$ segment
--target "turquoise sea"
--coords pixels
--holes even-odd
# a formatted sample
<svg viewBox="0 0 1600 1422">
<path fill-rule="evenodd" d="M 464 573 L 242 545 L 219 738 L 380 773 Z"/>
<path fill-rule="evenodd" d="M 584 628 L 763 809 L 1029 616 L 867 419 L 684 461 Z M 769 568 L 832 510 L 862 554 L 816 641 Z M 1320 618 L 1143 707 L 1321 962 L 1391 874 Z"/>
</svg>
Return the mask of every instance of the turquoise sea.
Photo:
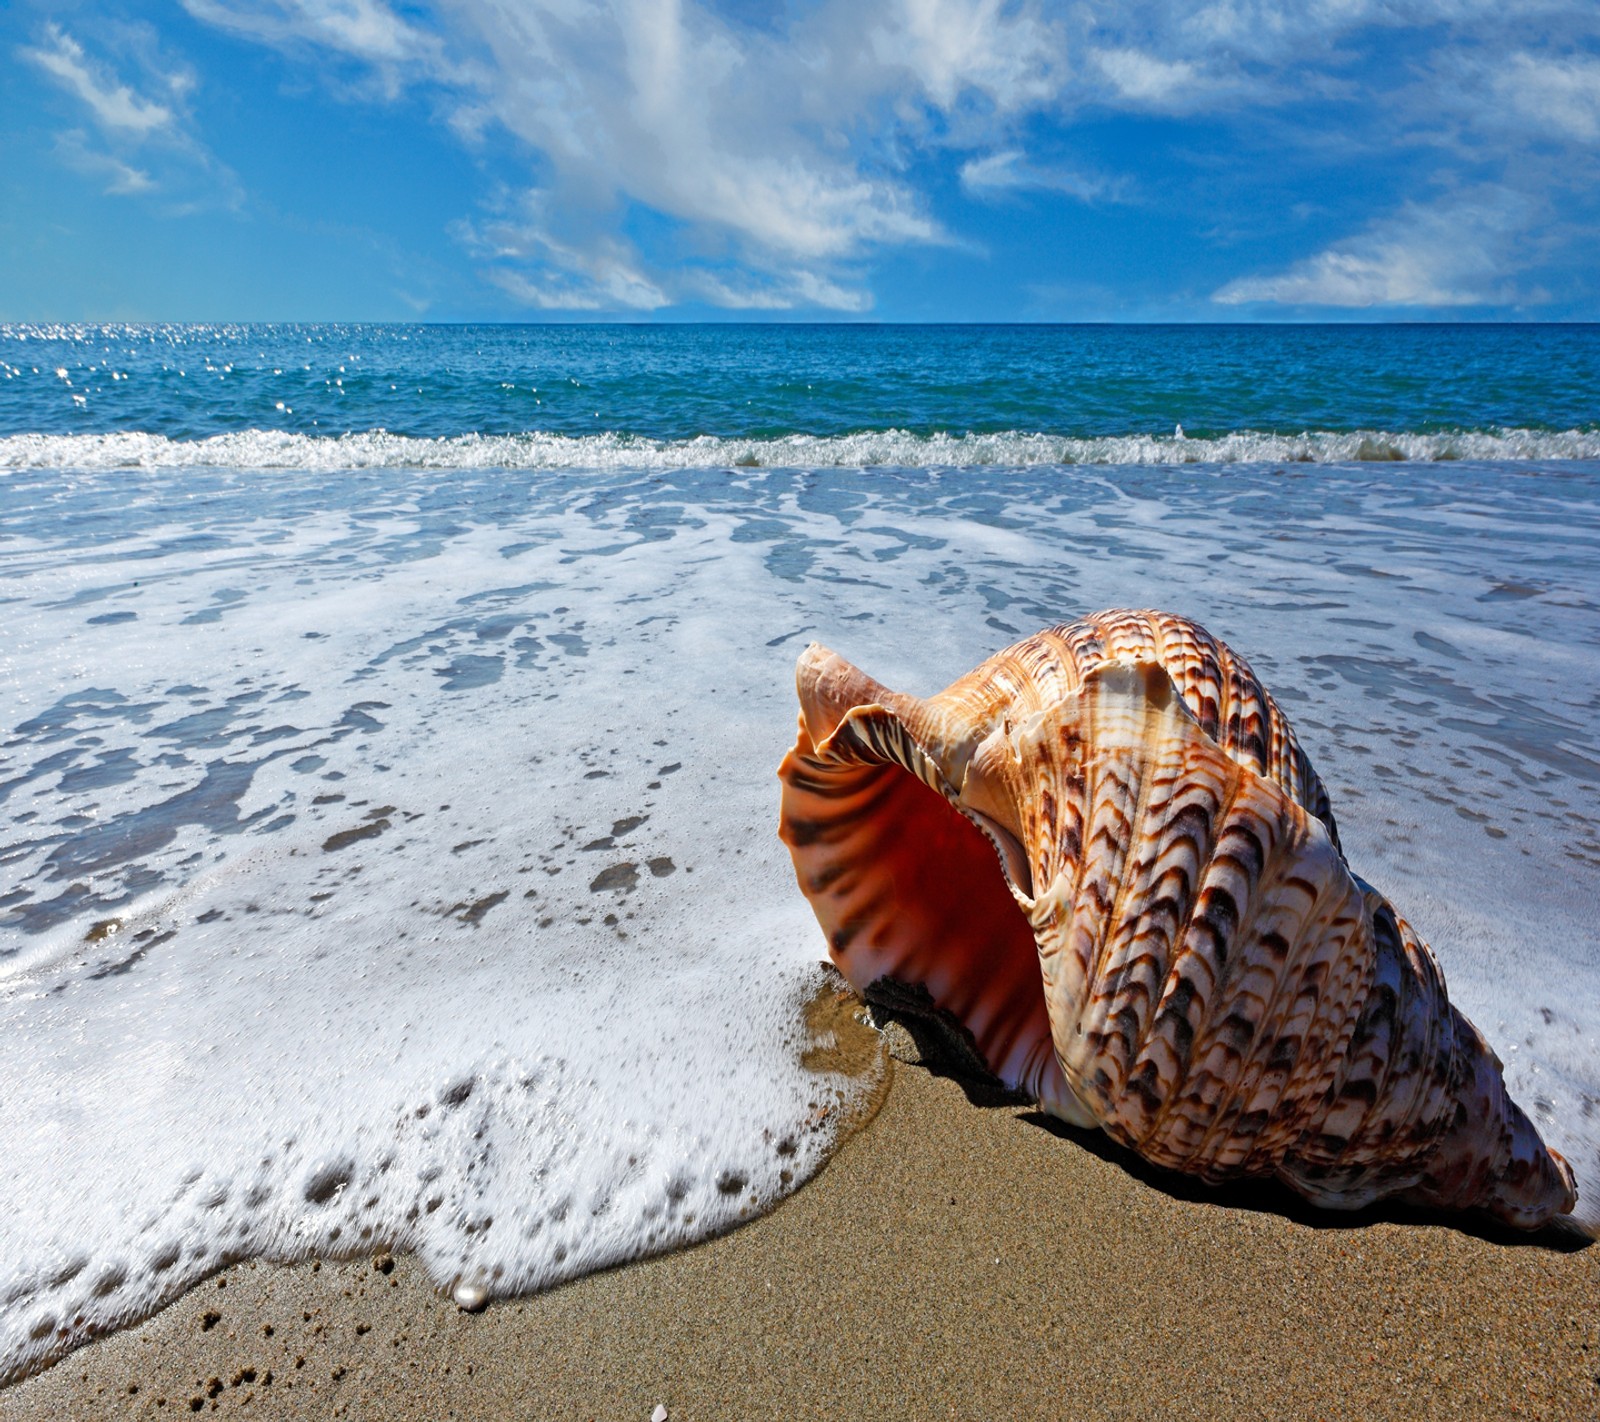
<svg viewBox="0 0 1600 1422">
<path fill-rule="evenodd" d="M 0 327 L 0 468 L 71 458 L 137 464 L 218 455 L 243 464 L 319 461 L 612 465 L 632 455 L 652 462 L 858 465 L 1100 463 L 1302 458 L 1593 457 L 1600 453 L 1600 326 L 375 326 L 282 326 Z M 337 452 L 301 441 L 344 440 Z"/>
<path fill-rule="evenodd" d="M 1107 606 L 1162 607 L 1196 618 L 1246 656 L 1283 705 L 1329 790 L 1352 868 L 1386 894 L 1435 948 L 1453 995 L 1503 1058 L 1512 1093 L 1576 1169 L 1581 1224 L 1600 1228 L 1600 453 L 1600 326 L 1217 327 L 470 327 L 316 326 L 0 327 L 0 1070 L 7 1124 L 0 1188 L 0 1383 L 163 1304 L 228 1260 L 405 1248 L 462 1300 L 526 1290 L 706 1237 L 775 1205 L 825 1163 L 863 1082 L 808 1069 L 804 1009 L 826 948 L 777 836 L 777 764 L 795 736 L 794 659 L 817 639 L 897 689 L 926 695 L 1035 629 Z"/>
</svg>

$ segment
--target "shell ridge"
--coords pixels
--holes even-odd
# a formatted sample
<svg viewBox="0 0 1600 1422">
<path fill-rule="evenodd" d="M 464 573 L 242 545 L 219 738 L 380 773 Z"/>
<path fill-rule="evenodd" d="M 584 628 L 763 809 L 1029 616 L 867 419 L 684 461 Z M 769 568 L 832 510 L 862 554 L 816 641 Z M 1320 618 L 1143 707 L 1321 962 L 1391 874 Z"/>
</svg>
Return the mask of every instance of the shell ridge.
<svg viewBox="0 0 1600 1422">
<path fill-rule="evenodd" d="M 1440 1070 L 1440 1038 L 1449 1021 L 1440 1012 L 1416 1010 L 1421 998 L 1442 999 L 1444 982 L 1432 955 L 1377 890 L 1356 877 L 1377 950 L 1373 988 L 1358 1026 L 1350 1065 L 1328 1107 L 1337 1112 L 1342 1098 L 1353 1093 L 1369 1098 L 1349 1134 L 1350 1146 L 1339 1163 L 1363 1167 L 1370 1162 L 1373 1144 L 1397 1138 L 1425 1141 L 1439 1137 L 1445 1124 L 1444 1097 L 1438 1087 L 1454 1070 L 1455 1048 L 1452 1044 L 1447 1068 Z M 1390 1107 L 1374 1130 L 1374 1114 L 1382 1102 Z M 1384 1027 L 1381 1043 L 1369 1051 L 1369 1043 L 1378 1041 L 1378 1026 Z M 1420 1161 L 1414 1176 L 1419 1180 L 1425 1171 Z"/>
<path fill-rule="evenodd" d="M 1057 746 L 1078 768 L 1078 774 L 1069 781 L 1069 797 L 1056 803 L 1058 827 L 1054 843 L 1059 855 L 1053 873 L 1039 889 L 1031 922 L 1034 929 L 1044 992 L 1052 1023 L 1051 1037 L 1055 1053 L 1071 1088 L 1087 1100 L 1088 1076 L 1080 1067 L 1079 1053 L 1088 1049 L 1075 1042 L 1063 1043 L 1057 1026 L 1070 1016 L 1077 1022 L 1086 996 L 1095 979 L 1100 946 L 1096 918 L 1074 911 L 1091 890 L 1087 878 L 1092 859 L 1090 849 L 1096 818 L 1095 800 L 1096 782 L 1082 752 L 1089 742 L 1085 736 L 1074 743 L 1059 729 L 1053 741 L 1047 741 L 1045 721 L 1042 717 L 1030 730 L 1047 754 L 1055 754 Z"/>
<path fill-rule="evenodd" d="M 1248 661 L 1198 624 L 1170 614 L 1152 610 L 1133 614 L 1103 613 L 1086 620 L 1137 618 L 1150 629 L 1151 644 L 1201 727 L 1231 758 L 1278 784 L 1296 802 L 1326 824 L 1335 848 L 1342 852 L 1327 792 L 1281 708 L 1269 694 Z M 1229 707 L 1235 704 L 1252 707 L 1261 724 L 1258 733 L 1247 732 L 1243 710 L 1236 719 Z M 1210 699 L 1217 716 L 1210 717 L 1206 703 L 1206 686 L 1215 687 Z"/>
<path fill-rule="evenodd" d="M 1328 1056 L 1344 1035 L 1353 1010 L 1347 962 L 1361 915 L 1351 913 L 1353 890 L 1338 861 L 1314 835 L 1299 836 L 1285 865 L 1283 889 L 1306 899 L 1286 963 L 1284 1007 L 1269 1061 L 1269 1074 L 1282 1063 L 1278 1091 L 1280 1105 L 1257 1143 L 1262 1159 L 1278 1164 L 1309 1138 L 1338 1067 Z"/>
<path fill-rule="evenodd" d="M 1154 881 L 1174 872 L 1158 844 L 1147 859 L 1132 852 L 1133 831 L 1148 819 L 1152 794 L 1169 794 L 1161 769 L 1136 753 L 1142 737 L 1126 735 L 1129 720 L 1148 725 L 1152 709 L 1193 722 L 1160 664 L 1146 660 L 1106 662 L 1086 675 L 1075 706 L 1083 744 L 1095 744 L 1102 722 L 1122 720 L 1118 736 L 1087 762 L 1090 775 L 1088 829 L 1070 900 L 1087 953 L 1089 994 L 1069 1009 L 1086 1042 L 1080 1051 L 1074 1038 L 1058 1045 L 1063 1071 L 1081 1096 L 1087 1091 L 1103 1103 L 1122 1090 L 1138 1063 L 1158 1001 L 1161 971 L 1171 959 L 1171 935 L 1155 934 L 1154 916 L 1130 914 L 1126 906 Z M 1122 834 L 1108 832 L 1112 815 L 1126 828 Z M 1068 707 L 1057 708 L 1055 720 L 1065 719 Z M 1159 677 L 1159 697 L 1150 694 Z M 1047 998 L 1061 999 L 1047 988 Z"/>
<path fill-rule="evenodd" d="M 1131 835 L 1116 833 L 1108 821 L 1113 814 L 1130 828 L 1137 823 L 1148 793 L 1148 780 L 1133 773 L 1137 769 L 1104 750 L 1088 758 L 1090 785 L 1083 863 L 1072 904 L 1072 919 L 1081 918 L 1091 952 L 1087 1000 L 1076 1004 L 1075 1022 L 1084 1028 L 1086 1065 L 1095 1068 L 1083 1085 L 1092 1087 L 1104 1123 L 1108 1097 L 1124 1092 L 1144 1028 L 1144 1015 L 1136 1007 L 1136 994 L 1148 1003 L 1152 991 L 1136 977 L 1144 958 L 1133 951 L 1139 944 L 1130 924 L 1128 933 L 1118 934 L 1116 909 L 1123 896 Z M 1085 745 L 1095 745 L 1104 709 L 1094 694 L 1103 684 L 1096 669 L 1086 676 L 1079 694 Z M 1073 1071 L 1067 1072 L 1069 1083 L 1079 1088 Z"/>
<path fill-rule="evenodd" d="M 1248 900 L 1248 924 L 1241 924 L 1240 940 L 1253 939 L 1267 945 L 1283 944 L 1283 959 L 1273 951 L 1238 968 L 1230 977 L 1230 993 L 1219 1001 L 1215 1012 L 1222 1018 L 1211 1034 L 1214 1040 L 1231 1024 L 1242 1067 L 1231 1087 L 1224 1087 L 1224 1101 L 1200 1151 L 1210 1162 L 1226 1156 L 1236 1168 L 1246 1168 L 1259 1150 L 1259 1133 L 1240 1124 L 1253 1111 L 1275 1113 L 1291 1080 L 1285 1074 L 1269 1103 L 1260 1094 L 1269 1063 L 1262 1050 L 1269 1036 L 1274 1043 L 1280 1040 L 1293 1008 L 1286 957 L 1304 936 L 1313 904 L 1303 907 L 1283 893 L 1285 877 L 1298 862 L 1297 832 L 1304 822 L 1292 817 L 1285 829 L 1282 817 L 1265 813 L 1252 802 L 1250 832 L 1260 846 L 1261 865 Z M 1288 797 L 1273 797 L 1260 776 L 1251 778 L 1252 801 L 1265 800 L 1269 809 Z M 1252 1015 L 1247 998 L 1258 1004 Z"/>
<path fill-rule="evenodd" d="M 1226 1092 L 1215 1121 L 1196 1151 L 1193 1159 L 1205 1162 L 1206 1175 L 1245 1169 L 1263 1153 L 1263 1133 L 1270 1139 L 1271 1122 L 1280 1117 L 1292 1077 L 1281 1059 L 1281 1043 L 1286 1040 L 1295 1005 L 1286 961 L 1303 936 L 1310 905 L 1300 909 L 1297 900 L 1280 894 L 1286 870 L 1293 862 L 1291 845 L 1278 838 L 1264 848 L 1264 869 L 1251 895 L 1251 917 L 1257 927 L 1267 920 L 1271 926 L 1261 929 L 1261 942 L 1282 945 L 1281 953 L 1271 952 L 1230 977 L 1226 993 L 1219 993 L 1208 1047 L 1231 1046 L 1240 1063 L 1234 1083 Z M 1224 1044 L 1224 1032 L 1232 1041 Z"/>
<path fill-rule="evenodd" d="M 1265 845 L 1246 821 L 1263 797 L 1269 809 L 1292 804 L 1281 790 L 1249 767 L 1226 755 L 1193 715 L 1172 720 L 1169 729 L 1186 737 L 1178 758 L 1202 754 L 1211 758 L 1217 791 L 1204 813 L 1205 839 L 1196 857 L 1201 872 L 1188 887 L 1188 910 L 1181 935 L 1172 948 L 1168 972 L 1135 1069 L 1166 1054 L 1171 1075 L 1162 1081 L 1163 1105 L 1140 1138 L 1139 1148 L 1173 1167 L 1213 1176 L 1214 1143 L 1237 1115 L 1240 1099 L 1250 1091 L 1257 1109 L 1274 1115 L 1297 1082 L 1292 1073 L 1281 1078 L 1269 1099 L 1260 1099 L 1258 1073 L 1236 1073 L 1231 1084 L 1209 1069 L 1216 1052 L 1234 1055 L 1219 1038 L 1219 1028 L 1238 1021 L 1228 1010 L 1237 1010 L 1245 977 L 1237 950 L 1248 943 L 1269 901 L 1273 880 L 1267 873 L 1290 847 L 1277 838 Z M 1281 1020 L 1286 977 L 1279 974 L 1257 1012 L 1247 1044 L 1256 1047 L 1264 1029 Z M 1227 863 L 1222 848 L 1240 838 L 1253 845 L 1257 867 Z M 1215 1082 L 1221 1098 L 1206 1096 L 1206 1083 Z M 1205 1121 L 1197 1132 L 1191 1115 Z M 1301 813 L 1307 828 L 1315 823 Z"/>
<path fill-rule="evenodd" d="M 1083 1074 L 1075 1069 L 1077 1042 L 1061 1040 L 1055 1024 L 1080 1017 L 1077 1008 L 1066 1004 L 1083 1004 L 1093 979 L 1093 965 L 1098 949 L 1086 924 L 1070 910 L 1084 892 L 1084 878 L 1089 861 L 1087 850 L 1093 811 L 1089 770 L 1085 762 L 1086 740 L 1058 727 L 1049 753 L 1060 755 L 1067 767 L 1052 806 L 1054 823 L 1049 865 L 1041 864 L 1034 905 L 1028 916 L 1034 933 L 1040 976 L 1051 1024 L 1050 1047 L 1058 1067 L 1081 1103 L 1087 1100 Z M 1045 718 L 1039 717 L 1027 730 L 1042 748 L 1046 743 Z M 1090 1111 L 1090 1118 L 1098 1125 L 1098 1114 Z"/>
<path fill-rule="evenodd" d="M 1470 1030 L 1473 1045 L 1493 1056 L 1479 1034 L 1448 1001 L 1444 976 L 1431 949 L 1378 891 L 1352 875 L 1375 946 L 1372 981 L 1379 984 L 1387 968 L 1397 985 L 1392 1028 L 1379 1058 L 1377 1078 L 1369 1083 L 1359 1072 L 1365 1060 L 1352 1049 L 1339 1082 L 1330 1087 L 1321 1123 L 1325 1133 L 1350 1090 L 1371 1098 L 1359 1112 L 1346 1108 L 1352 1120 L 1344 1148 L 1303 1174 L 1321 1193 L 1335 1177 L 1360 1179 L 1395 1141 L 1406 1143 L 1412 1155 L 1404 1179 L 1392 1171 L 1387 1190 L 1409 1191 L 1424 1181 L 1449 1132 L 1459 1094 L 1475 1070 L 1475 1052 L 1463 1048 L 1461 1027 Z M 1514 1133 L 1514 1103 L 1504 1096 L 1494 1160 L 1503 1162 Z M 1369 1012 L 1386 1010 L 1383 993 L 1370 994 L 1356 1031 L 1359 1037 Z M 1357 1190 L 1365 1199 L 1375 1198 L 1373 1190 Z"/>
<path fill-rule="evenodd" d="M 1218 1096 L 1209 1122 L 1203 1125 L 1187 1150 L 1175 1155 L 1175 1168 L 1190 1169 L 1208 1162 L 1207 1149 L 1232 1117 L 1235 1098 L 1245 1082 L 1237 1071 L 1231 1083 L 1211 1070 L 1209 1064 L 1221 1044 L 1213 1024 L 1220 1027 L 1224 1010 L 1237 1002 L 1243 975 L 1235 949 L 1248 941 L 1264 904 L 1258 875 L 1254 881 L 1248 873 L 1230 872 L 1225 883 L 1215 871 L 1223 846 L 1235 831 L 1235 817 L 1247 792 L 1247 768 L 1240 766 L 1225 786 L 1226 798 L 1218 803 L 1212 821 L 1210 846 L 1183 942 L 1168 976 L 1167 995 L 1176 996 L 1184 982 L 1193 980 L 1185 973 L 1186 960 L 1197 959 L 1210 969 L 1214 980 L 1209 998 L 1199 994 L 1199 1023 L 1186 1023 L 1192 1032 L 1178 1078 L 1174 1081 L 1156 1129 L 1165 1129 L 1176 1112 L 1181 1115 L 1197 1103 L 1191 1100 L 1208 1081 L 1215 1082 Z M 1214 966 L 1201 947 L 1189 947 L 1197 939 L 1195 919 L 1210 896 L 1214 899 L 1219 890 L 1232 908 L 1232 925 L 1210 924 L 1222 961 Z M 1186 1116 L 1177 1126 L 1193 1126 Z M 1263 846 L 1263 869 L 1267 853 Z"/>
<path fill-rule="evenodd" d="M 1166 959 L 1159 989 L 1150 1003 L 1130 1069 L 1132 1075 L 1153 1071 L 1160 1083 L 1161 1106 L 1149 1113 L 1137 1137 L 1137 1149 L 1155 1152 L 1163 1163 L 1177 1163 L 1163 1135 L 1184 1104 L 1180 1094 L 1188 1080 L 1195 1030 L 1189 1014 L 1197 1006 L 1203 1020 L 1208 996 L 1220 988 L 1225 961 L 1219 963 L 1199 944 L 1196 919 L 1205 914 L 1207 869 L 1216 854 L 1218 830 L 1232 801 L 1232 777 L 1218 785 L 1207 784 L 1198 817 L 1187 814 L 1192 805 L 1187 800 L 1167 824 L 1150 826 L 1151 798 L 1146 794 L 1134 824 L 1135 833 L 1160 845 L 1164 838 L 1180 838 L 1187 848 L 1183 869 L 1185 911 L 1177 933 L 1165 941 Z M 1170 772 L 1173 791 L 1165 801 L 1169 807 L 1183 796 L 1182 781 L 1176 772 L 1186 758 L 1184 742 L 1180 741 L 1148 768 L 1147 781 L 1164 781 Z M 1187 721 L 1203 736 L 1204 732 L 1193 716 L 1172 717 L 1166 733 L 1171 737 Z M 1183 818 L 1196 828 L 1180 835 L 1176 823 Z M 1120 903 L 1115 911 L 1118 917 L 1130 911 Z M 1134 890 L 1133 883 L 1124 883 L 1125 893 Z"/>
<path fill-rule="evenodd" d="M 1309 1020 L 1300 1037 L 1301 1049 L 1292 1076 L 1300 1112 L 1285 1123 L 1291 1128 L 1278 1152 L 1280 1163 L 1302 1158 L 1323 1172 L 1334 1170 L 1350 1146 L 1350 1137 L 1329 1132 L 1329 1112 L 1351 1067 L 1350 1047 L 1373 974 L 1373 955 L 1358 950 L 1372 942 L 1365 907 L 1347 872 L 1334 856 L 1339 873 L 1330 877 L 1307 923 L 1322 926 L 1321 939 L 1328 949 L 1312 962 L 1316 972 L 1302 975 L 1300 992 L 1314 994 Z M 1332 1003 L 1331 1013 L 1323 1007 Z"/>
</svg>

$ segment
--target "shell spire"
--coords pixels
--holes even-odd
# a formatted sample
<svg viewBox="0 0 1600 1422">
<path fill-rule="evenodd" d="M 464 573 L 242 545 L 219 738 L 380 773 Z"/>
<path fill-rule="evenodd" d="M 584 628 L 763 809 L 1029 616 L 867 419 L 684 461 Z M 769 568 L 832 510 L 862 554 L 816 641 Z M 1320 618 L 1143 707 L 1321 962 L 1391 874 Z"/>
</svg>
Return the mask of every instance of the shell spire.
<svg viewBox="0 0 1600 1422">
<path fill-rule="evenodd" d="M 1535 1228 L 1575 1208 L 1573 1174 L 1506 1092 L 1498 1057 L 1450 1001 L 1434 955 L 1385 899 L 1344 865 L 1326 792 L 1279 709 L 1242 660 L 1192 622 L 1157 612 L 1105 612 L 1024 640 L 926 701 L 891 692 L 834 654 L 814 645 L 799 661 L 799 740 L 782 765 L 781 833 L 838 965 L 859 992 L 897 983 L 958 1024 L 989 1071 L 1066 1121 L 1097 1126 L 1150 1161 L 1212 1182 L 1273 1175 L 1321 1206 L 1352 1209 L 1384 1196 L 1488 1213 L 1516 1227 Z"/>
</svg>

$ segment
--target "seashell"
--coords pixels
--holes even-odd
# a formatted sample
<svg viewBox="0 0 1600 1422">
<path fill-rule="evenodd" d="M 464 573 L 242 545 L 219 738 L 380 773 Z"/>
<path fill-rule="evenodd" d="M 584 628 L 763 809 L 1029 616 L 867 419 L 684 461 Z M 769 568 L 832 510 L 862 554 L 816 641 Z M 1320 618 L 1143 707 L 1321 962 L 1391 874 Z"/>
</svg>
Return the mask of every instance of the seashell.
<svg viewBox="0 0 1600 1422">
<path fill-rule="evenodd" d="M 859 993 L 921 1001 L 960 1030 L 987 1069 L 1064 1121 L 1098 1128 L 1151 1162 L 1213 1182 L 1273 1175 L 1318 1205 L 1352 1210 L 1386 1195 L 1449 1209 L 1479 1209 L 1520 1228 L 1537 1228 L 1577 1203 L 1572 1173 L 1506 1092 L 1499 1060 L 1473 1025 L 1451 1005 L 1433 953 L 1381 895 L 1347 869 L 1324 788 L 1279 708 L 1243 660 L 1194 623 L 1167 613 L 1111 611 L 1043 632 L 1003 651 L 926 701 L 892 692 L 816 644 L 798 663 L 799 740 L 782 764 L 781 833 L 839 968 Z"/>
</svg>

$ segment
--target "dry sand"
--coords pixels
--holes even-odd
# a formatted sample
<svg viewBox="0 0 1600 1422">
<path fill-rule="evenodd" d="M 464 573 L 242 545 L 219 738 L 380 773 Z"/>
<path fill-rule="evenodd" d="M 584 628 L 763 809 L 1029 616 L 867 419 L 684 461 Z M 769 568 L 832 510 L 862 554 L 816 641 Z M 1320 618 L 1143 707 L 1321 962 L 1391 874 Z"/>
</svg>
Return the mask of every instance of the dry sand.
<svg viewBox="0 0 1600 1422">
<path fill-rule="evenodd" d="M 898 1065 L 884 1109 L 811 1184 L 770 1216 L 696 1249 L 618 1269 L 474 1316 L 459 1312 L 407 1258 L 287 1266 L 244 1264 L 213 1278 L 143 1325 L 95 1343 L 0 1397 L 0 1418 L 174 1417 L 217 1412 L 259 1417 L 645 1419 L 662 1403 L 676 1422 L 709 1418 L 1600 1418 L 1600 1250 L 1547 1236 L 1535 1243 L 1416 1216 L 1344 1217 L 1313 1213 L 1272 1189 L 1217 1194 L 1150 1172 L 1089 1133 L 1058 1129 L 1030 1110 L 915 1066 Z"/>
</svg>

